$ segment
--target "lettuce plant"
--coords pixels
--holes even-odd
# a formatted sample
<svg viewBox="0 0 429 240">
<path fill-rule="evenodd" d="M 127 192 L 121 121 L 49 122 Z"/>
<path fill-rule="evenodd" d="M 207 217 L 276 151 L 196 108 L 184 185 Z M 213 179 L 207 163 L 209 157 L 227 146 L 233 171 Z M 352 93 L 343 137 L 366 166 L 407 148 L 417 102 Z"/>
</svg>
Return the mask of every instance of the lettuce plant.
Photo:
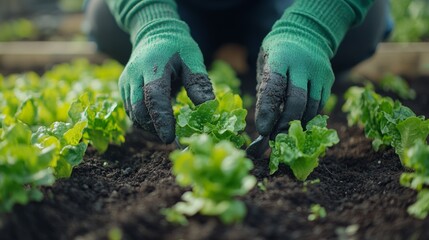
<svg viewBox="0 0 429 240">
<path fill-rule="evenodd" d="M 75 101 L 71 105 L 69 112 L 68 112 L 72 122 L 77 123 L 83 121 L 88 123 L 84 131 L 83 138 L 86 140 L 101 153 L 105 152 L 107 150 L 109 143 L 122 144 L 125 140 L 125 135 L 127 128 L 127 117 L 123 109 L 122 103 L 114 100 L 105 95 L 101 95 L 97 97 L 93 96 L 96 95 L 90 92 L 85 92 Z"/>
<path fill-rule="evenodd" d="M 218 60 L 214 61 L 208 73 L 217 96 L 222 92 L 227 92 L 229 91 L 239 95 L 240 92 L 240 85 L 241 83 L 239 79 L 238 79 L 234 70 L 229 64 L 223 61 Z"/>
<path fill-rule="evenodd" d="M 228 140 L 234 143 L 236 147 L 241 147 L 246 141 L 245 136 L 241 133 L 245 128 L 246 124 L 245 120 L 248 111 L 242 107 L 242 101 L 239 95 L 228 92 L 219 96 L 214 100 L 208 101 L 197 106 L 184 102 L 178 110 L 177 107 L 175 111 L 176 119 L 176 134 L 179 138 L 192 136 L 194 134 L 198 134 L 207 133 L 216 142 L 223 140 Z"/>
<path fill-rule="evenodd" d="M 413 170 L 413 172 L 406 172 L 401 175 L 400 180 L 401 185 L 414 189 L 418 192 L 417 201 L 408 208 L 408 212 L 412 215 L 418 218 L 423 219 L 428 215 L 429 211 L 429 146 L 419 139 L 414 146 L 406 150 L 403 161 L 403 164 L 407 167 Z"/>
<path fill-rule="evenodd" d="M 219 216 L 222 222 L 229 223 L 240 221 L 246 215 L 246 209 L 244 203 L 234 198 L 245 194 L 255 186 L 256 178 L 248 173 L 253 167 L 251 160 L 245 157 L 245 151 L 237 149 L 231 142 L 224 140 L 217 143 L 212 137 L 206 134 L 201 134 L 186 138 L 181 139 L 182 143 L 189 145 L 189 147 L 183 151 L 177 150 L 171 153 L 170 158 L 173 162 L 173 172 L 179 185 L 186 187 L 191 187 L 193 191 L 185 192 L 182 197 L 182 202 L 179 202 L 170 209 L 164 211 L 168 220 L 185 224 L 187 221 L 185 216 L 192 216 L 198 213 L 210 216 Z"/>
<path fill-rule="evenodd" d="M 290 167 L 293 173 L 298 180 L 304 181 L 318 165 L 319 158 L 325 154 L 326 149 L 338 143 L 339 139 L 336 130 L 326 128 L 328 116 L 317 115 L 317 116 L 307 123 L 305 130 L 303 129 L 299 120 L 290 121 L 290 126 L 287 134 L 281 133 L 276 136 L 275 141 L 270 141 L 270 146 L 272 149 L 269 166 L 271 174 L 275 173 L 278 169 L 279 164 L 282 163 Z"/>
<path fill-rule="evenodd" d="M 60 122 L 55 122 L 48 127 L 42 126 L 36 132 L 32 134 L 32 144 L 40 147 L 41 148 L 48 148 L 54 145 L 56 160 L 49 166 L 54 169 L 55 178 L 63 178 L 68 177 L 71 175 L 73 167 L 78 165 L 82 160 L 88 144 L 81 139 L 88 122 L 82 121 L 75 124 Z"/>
<path fill-rule="evenodd" d="M 52 145 L 47 147 L 40 146 L 31 144 L 31 139 L 32 133 L 29 127 L 25 124 L 19 122 L 6 125 L 3 121 L 0 133 L 0 212 L 6 211 L 10 211 L 15 204 L 25 204 L 30 201 L 35 200 L 41 200 L 43 195 L 37 187 L 52 185 L 55 179 L 53 169 L 49 167 L 56 163 L 56 147 Z"/>
<path fill-rule="evenodd" d="M 0 29 L 2 29 L 0 33 L 0 42 L 14 41 L 29 40 L 34 40 L 37 36 L 38 32 L 38 28 L 37 27 L 30 19 L 22 18 L 17 18 L 19 19 L 15 19 L 6 21 L 2 21 L 0 24 Z"/>
<path fill-rule="evenodd" d="M 387 73 L 389 74 L 384 75 L 382 79 L 380 81 L 380 86 L 383 91 L 390 92 L 392 92 L 399 96 L 400 98 L 405 99 L 415 99 L 416 95 L 416 93 L 413 88 L 412 90 L 406 81 L 401 77 L 397 75 L 391 73 Z"/>
</svg>

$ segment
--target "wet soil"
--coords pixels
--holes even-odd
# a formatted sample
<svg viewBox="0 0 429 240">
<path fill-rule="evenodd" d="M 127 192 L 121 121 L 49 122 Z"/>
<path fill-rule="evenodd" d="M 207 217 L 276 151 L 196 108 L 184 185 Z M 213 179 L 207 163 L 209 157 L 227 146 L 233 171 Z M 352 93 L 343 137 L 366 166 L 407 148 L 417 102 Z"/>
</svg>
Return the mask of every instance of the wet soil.
<svg viewBox="0 0 429 240">
<path fill-rule="evenodd" d="M 12 212 L 0 217 L 0 239 L 108 239 L 109 233 L 119 230 L 125 239 L 342 239 L 429 239 L 429 219 L 417 220 L 407 214 L 406 208 L 416 200 L 416 194 L 413 190 L 402 187 L 399 183 L 399 178 L 404 169 L 392 149 L 384 149 L 378 152 L 372 150 L 370 141 L 365 138 L 362 130 L 355 127 L 347 127 L 345 116 L 340 110 L 341 101 L 329 120 L 330 126 L 336 129 L 341 140 L 339 144 L 329 149 L 325 157 L 321 159 L 319 167 L 310 175 L 309 180 L 319 179 L 320 183 L 304 184 L 294 179 L 290 171 L 283 167 L 271 177 L 268 172 L 268 159 L 255 161 L 255 168 L 252 173 L 262 182 L 266 179 L 266 190 L 256 187 L 247 195 L 242 198 L 248 209 L 248 214 L 242 223 L 229 226 L 222 225 L 216 218 L 196 216 L 189 219 L 189 225 L 185 227 L 178 226 L 168 223 L 160 213 L 160 209 L 171 206 L 179 200 L 182 193 L 186 190 L 176 185 L 168 156 L 173 146 L 154 145 L 144 141 L 136 130 L 128 135 L 126 143 L 122 146 L 111 146 L 105 154 L 100 155 L 90 148 L 85 156 L 84 162 L 74 170 L 71 178 L 57 181 L 54 186 L 43 188 L 45 196 L 43 201 L 25 206 L 16 206 Z M 429 116 L 429 79 L 423 78 L 412 82 L 412 87 L 419 93 L 415 101 L 404 101 L 405 105 L 409 106 L 418 114 Z M 327 210 L 327 217 L 314 221 L 308 221 L 311 205 L 318 203 Z M 343 84 L 333 89 L 339 97 L 347 86 Z"/>
</svg>

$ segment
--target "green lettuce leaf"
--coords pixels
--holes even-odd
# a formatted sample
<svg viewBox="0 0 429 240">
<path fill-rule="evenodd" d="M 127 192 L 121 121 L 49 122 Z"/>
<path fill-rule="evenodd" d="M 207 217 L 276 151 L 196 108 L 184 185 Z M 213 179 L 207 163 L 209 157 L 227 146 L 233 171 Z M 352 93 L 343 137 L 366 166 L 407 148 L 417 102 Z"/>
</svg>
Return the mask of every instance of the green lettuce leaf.
<svg viewBox="0 0 429 240">
<path fill-rule="evenodd" d="M 176 135 L 180 138 L 192 136 L 194 134 L 200 134 L 205 133 L 209 135 L 217 142 L 224 140 L 228 140 L 234 143 L 237 147 L 241 147 L 246 141 L 246 137 L 241 133 L 244 131 L 246 124 L 245 120 L 248 111 L 242 108 L 242 101 L 239 95 L 228 92 L 214 100 L 208 101 L 197 106 L 191 106 L 189 105 L 183 106 L 178 110 L 176 110 Z"/>
<path fill-rule="evenodd" d="M 326 149 L 338 143 L 339 139 L 336 131 L 331 129 L 326 129 L 328 116 L 324 116 L 318 115 L 308 123 L 304 132 L 300 121 L 296 120 L 290 122 L 290 127 L 287 135 L 282 133 L 277 135 L 275 141 L 270 141 L 270 146 L 272 149 L 269 166 L 271 174 L 275 173 L 278 169 L 279 164 L 282 163 L 289 166 L 298 180 L 304 181 L 318 165 L 319 158 L 325 154 Z"/>
<path fill-rule="evenodd" d="M 3 130 L 0 136 L 0 212 L 6 211 L 10 211 L 15 204 L 25 204 L 30 201 L 40 201 L 43 195 L 37 187 L 44 186 L 51 186 L 55 180 L 53 171 L 50 167 L 56 159 L 56 148 L 54 145 L 44 148 L 31 144 L 31 131 L 29 127 L 23 123 L 19 122 L 11 125 L 2 127 Z"/>
<path fill-rule="evenodd" d="M 186 192 L 182 197 L 183 202 L 177 203 L 173 208 L 166 212 L 167 216 L 170 220 L 175 220 L 183 223 L 184 218 L 179 216 L 191 216 L 197 213 L 210 216 L 219 216 L 222 221 L 226 223 L 230 223 L 239 221 L 245 216 L 246 210 L 244 204 L 234 198 L 238 196 L 242 196 L 252 189 L 256 183 L 256 179 L 248 173 L 253 167 L 251 160 L 245 157 L 245 151 L 237 149 L 230 141 L 223 140 L 218 143 L 207 134 L 196 135 L 196 134 L 191 137 L 181 139 L 181 143 L 189 145 L 189 147 L 183 151 L 177 150 L 170 154 L 170 158 L 173 162 L 173 172 L 179 185 L 192 187 L 192 192 Z"/>
<path fill-rule="evenodd" d="M 392 92 L 399 96 L 400 98 L 405 99 L 415 99 L 416 95 L 416 92 L 412 89 L 410 87 L 406 81 L 401 77 L 391 73 L 387 73 L 389 74 L 384 75 L 382 79 L 380 81 L 380 86 L 383 91 L 390 92 Z"/>
<path fill-rule="evenodd" d="M 403 164 L 408 168 L 413 170 L 413 172 L 406 172 L 401 175 L 400 180 L 401 185 L 414 189 L 418 192 L 417 201 L 408 208 L 408 213 L 418 218 L 423 219 L 428 215 L 429 211 L 429 147 L 426 142 L 421 139 L 415 142 L 414 146 L 407 148 L 404 152 Z"/>
<path fill-rule="evenodd" d="M 128 125 L 127 118 L 123 105 L 107 96 L 103 95 L 95 97 L 93 93 L 89 92 L 84 92 L 77 100 L 72 103 L 69 111 L 69 115 L 73 122 L 83 121 L 87 123 L 84 133 L 83 138 L 88 141 L 93 146 L 101 153 L 106 151 L 110 143 L 119 144 L 123 143 L 125 140 L 125 136 Z"/>
</svg>

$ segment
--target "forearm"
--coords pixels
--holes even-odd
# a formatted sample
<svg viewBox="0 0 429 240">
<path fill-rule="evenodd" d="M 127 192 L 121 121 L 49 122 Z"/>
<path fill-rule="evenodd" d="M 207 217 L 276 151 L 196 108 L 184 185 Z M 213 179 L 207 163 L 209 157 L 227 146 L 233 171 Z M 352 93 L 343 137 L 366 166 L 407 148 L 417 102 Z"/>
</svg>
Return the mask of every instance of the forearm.
<svg viewBox="0 0 429 240">
<path fill-rule="evenodd" d="M 363 21 L 369 8 L 375 0 L 296 0 L 292 6 L 286 10 L 281 19 L 277 21 L 273 28 L 273 32 L 295 31 L 297 35 L 304 36 L 298 39 L 291 39 L 291 41 L 300 41 L 304 43 L 307 41 L 313 41 L 315 37 L 324 40 L 322 44 L 329 57 L 332 58 L 342 40 L 349 29 Z"/>
</svg>

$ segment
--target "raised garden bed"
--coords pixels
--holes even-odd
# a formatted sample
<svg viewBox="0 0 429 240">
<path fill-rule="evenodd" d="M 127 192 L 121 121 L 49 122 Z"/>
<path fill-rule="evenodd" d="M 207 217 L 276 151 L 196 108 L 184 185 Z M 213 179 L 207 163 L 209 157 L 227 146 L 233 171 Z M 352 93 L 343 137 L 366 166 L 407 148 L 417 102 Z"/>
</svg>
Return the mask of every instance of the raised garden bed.
<svg viewBox="0 0 429 240">
<path fill-rule="evenodd" d="M 249 211 L 242 223 L 228 226 L 221 223 L 218 219 L 200 216 L 189 218 L 189 225 L 184 227 L 168 223 L 159 210 L 176 204 L 185 190 L 177 185 L 171 171 L 171 161 L 167 158 L 174 146 L 157 145 L 144 141 L 137 130 L 128 135 L 123 146 L 110 146 L 107 152 L 101 155 L 91 148 L 86 152 L 83 163 L 75 168 L 70 179 L 56 181 L 53 187 L 42 188 L 45 197 L 42 202 L 34 202 L 24 206 L 16 205 L 12 212 L 0 217 L 0 235 L 2 239 L 117 239 L 118 233 L 125 239 L 429 239 L 429 219 L 417 220 L 407 213 L 407 207 L 415 201 L 417 193 L 399 184 L 399 176 L 405 171 L 393 149 L 385 149 L 375 153 L 372 149 L 371 141 L 365 138 L 363 130 L 355 127 L 347 127 L 345 116 L 340 110 L 342 103 L 341 99 L 329 120 L 329 125 L 338 131 L 340 143 L 328 150 L 326 156 L 321 159 L 319 167 L 310 175 L 309 180 L 319 179 L 320 183 L 302 183 L 296 180 L 289 169 L 282 167 L 273 175 L 269 176 L 268 159 L 254 161 L 256 167 L 252 172 L 261 184 L 242 198 Z M 429 116 L 429 78 L 419 77 L 409 81 L 417 93 L 417 99 L 402 101 L 419 115 Z M 326 209 L 327 217 L 313 221 L 308 220 L 311 204 L 319 204 Z M 334 86 L 333 92 L 340 97 L 350 84 L 343 81 Z M 254 137 L 251 112 L 248 117 L 248 132 Z"/>
</svg>

